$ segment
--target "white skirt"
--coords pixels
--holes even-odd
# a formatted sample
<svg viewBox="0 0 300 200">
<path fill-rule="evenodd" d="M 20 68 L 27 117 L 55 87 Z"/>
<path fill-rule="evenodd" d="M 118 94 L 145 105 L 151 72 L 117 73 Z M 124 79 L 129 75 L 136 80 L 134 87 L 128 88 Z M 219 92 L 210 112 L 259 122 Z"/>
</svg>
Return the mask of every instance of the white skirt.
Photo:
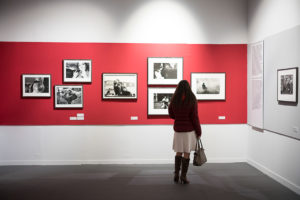
<svg viewBox="0 0 300 200">
<path fill-rule="evenodd" d="M 190 152 L 195 150 L 197 141 L 197 137 L 196 136 L 195 131 L 192 131 L 188 132 L 174 132 L 173 143 L 173 149 L 175 152 L 190 153 Z"/>
</svg>

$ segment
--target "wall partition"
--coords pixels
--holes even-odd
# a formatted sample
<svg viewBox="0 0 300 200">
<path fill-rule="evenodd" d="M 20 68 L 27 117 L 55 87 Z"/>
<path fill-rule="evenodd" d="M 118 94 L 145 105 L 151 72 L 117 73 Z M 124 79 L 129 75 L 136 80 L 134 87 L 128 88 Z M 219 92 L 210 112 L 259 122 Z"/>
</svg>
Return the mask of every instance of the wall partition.
<svg viewBox="0 0 300 200">
<path fill-rule="evenodd" d="M 8 92 L 1 98 L 0 115 L 0 165 L 21 164 L 70 164 L 93 163 L 164 163 L 173 162 L 172 141 L 172 121 L 164 116 L 147 116 L 147 57 L 183 57 L 183 78 L 190 81 L 190 72 L 226 72 L 226 100 L 212 101 L 199 101 L 200 121 L 208 125 L 203 125 L 203 140 L 210 162 L 228 162 L 245 161 L 247 132 L 246 117 L 246 108 L 242 108 L 246 101 L 246 63 L 246 58 L 247 28 L 247 0 L 204 0 L 190 1 L 174 0 L 170 1 L 128 0 L 85 0 L 71 1 L 67 0 L 51 1 L 30 0 L 26 1 L 10 0 L 1 0 L 0 5 L 0 26 L 5 28 L 0 28 L 0 55 L 4 65 L 0 68 L 1 86 Z M 126 73 L 138 73 L 138 98 L 126 100 L 102 100 L 102 73 Z M 22 98 L 21 89 L 21 74 L 51 74 L 51 98 Z M 63 59 L 90 59 L 92 63 L 92 83 L 63 83 Z M 83 109 L 54 108 L 54 85 L 83 85 Z M 69 117 L 76 117 L 78 113 L 84 113 L 84 120 L 71 121 Z M 139 120 L 131 120 L 131 116 L 137 116 Z M 226 117 L 219 120 L 218 116 Z"/>
<path fill-rule="evenodd" d="M 264 81 L 265 79 L 264 87 L 264 123 L 265 129 L 295 138 L 300 138 L 300 107 L 298 101 L 296 101 L 299 97 L 299 75 L 300 59 L 299 55 L 300 47 L 300 25 L 265 39 L 265 66 Z M 296 100 L 290 101 L 281 101 L 280 95 L 292 96 L 296 97 Z M 294 74 L 289 71 L 284 75 L 280 75 L 280 70 L 292 69 L 296 69 Z M 284 90 L 285 85 L 290 87 L 289 91 Z"/>
</svg>

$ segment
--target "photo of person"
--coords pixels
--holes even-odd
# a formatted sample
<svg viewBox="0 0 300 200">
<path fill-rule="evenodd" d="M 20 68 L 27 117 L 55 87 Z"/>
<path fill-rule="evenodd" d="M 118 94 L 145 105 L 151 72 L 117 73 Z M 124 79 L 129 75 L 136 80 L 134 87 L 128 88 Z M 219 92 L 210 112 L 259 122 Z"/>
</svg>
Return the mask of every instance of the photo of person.
<svg viewBox="0 0 300 200">
<path fill-rule="evenodd" d="M 51 76 L 49 75 L 37 75 L 23 74 L 22 77 L 23 92 L 22 93 L 23 97 L 50 97 L 51 95 L 51 91 L 50 93 L 51 87 Z"/>
<path fill-rule="evenodd" d="M 155 87 L 149 87 L 148 90 L 148 115 L 168 115 L 168 107 L 171 101 L 172 95 L 174 94 L 175 88 L 159 87 L 161 88 Z"/>
<path fill-rule="evenodd" d="M 197 89 L 196 93 L 199 94 L 220 94 L 220 80 L 216 78 L 198 78 L 196 82 L 197 82 Z"/>
<path fill-rule="evenodd" d="M 289 74 L 285 75 L 281 75 L 281 94 L 293 94 L 293 76 L 292 74 Z"/>
<path fill-rule="evenodd" d="M 49 91 L 49 78 L 40 77 L 38 78 L 31 78 L 27 77 L 29 78 L 25 78 L 25 92 L 28 93 L 36 93 L 34 94 L 41 93 L 48 93 Z"/>
<path fill-rule="evenodd" d="M 137 97 L 137 74 L 125 74 L 127 73 L 121 74 L 114 74 L 104 73 L 103 76 L 103 98 L 106 99 L 136 99 Z"/>
<path fill-rule="evenodd" d="M 154 74 L 153 72 L 154 77 L 152 78 L 157 79 L 177 79 L 177 63 L 154 63 L 153 70 L 154 68 Z"/>
<path fill-rule="evenodd" d="M 91 60 L 64 60 L 64 82 L 91 82 Z"/>
<path fill-rule="evenodd" d="M 122 82 L 118 79 L 117 79 L 113 81 L 113 87 L 109 87 L 105 90 L 108 90 L 105 92 L 105 96 L 126 96 L 131 97 L 129 96 L 133 96 L 136 94 L 134 94 L 129 91 L 128 92 L 127 86 L 131 87 L 130 86 L 130 83 L 126 83 Z M 107 81 L 106 84 L 106 86 L 111 85 L 108 82 L 110 81 Z"/>
<path fill-rule="evenodd" d="M 70 107 L 82 107 L 83 103 L 83 93 L 82 86 L 55 86 L 55 107 L 67 108 Z"/>
<path fill-rule="evenodd" d="M 153 98 L 154 98 L 153 103 L 154 103 L 153 108 L 156 109 L 167 109 L 168 107 L 173 94 L 167 93 L 154 93 Z"/>
</svg>

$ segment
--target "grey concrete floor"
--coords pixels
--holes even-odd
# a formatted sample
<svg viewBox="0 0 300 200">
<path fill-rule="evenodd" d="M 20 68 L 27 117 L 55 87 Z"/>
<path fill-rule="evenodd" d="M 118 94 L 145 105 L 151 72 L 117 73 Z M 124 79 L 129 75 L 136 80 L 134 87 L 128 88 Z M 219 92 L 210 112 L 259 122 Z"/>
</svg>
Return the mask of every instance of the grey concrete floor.
<svg viewBox="0 0 300 200">
<path fill-rule="evenodd" d="M 188 176 L 191 184 L 187 185 L 175 184 L 172 182 L 173 174 L 173 165 L 88 165 L 66 166 L 4 166 L 0 167 L 0 200 L 12 200 L 16 199 L 29 200 L 47 200 L 70 199 L 75 200 L 79 199 L 124 200 L 152 200 L 157 199 L 184 200 L 191 199 L 196 200 L 200 199 L 215 200 L 235 200 L 239 199 L 248 200 L 300 200 L 300 196 L 280 184 L 246 163 L 214 164 L 208 163 L 201 167 L 197 167 L 190 165 Z"/>
</svg>

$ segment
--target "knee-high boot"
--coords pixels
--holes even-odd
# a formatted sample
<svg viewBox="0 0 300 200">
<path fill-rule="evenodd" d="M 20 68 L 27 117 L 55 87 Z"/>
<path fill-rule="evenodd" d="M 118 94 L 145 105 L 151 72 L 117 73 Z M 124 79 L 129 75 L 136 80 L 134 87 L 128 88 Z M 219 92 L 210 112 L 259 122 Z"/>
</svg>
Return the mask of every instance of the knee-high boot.
<svg viewBox="0 0 300 200">
<path fill-rule="evenodd" d="M 190 159 L 182 158 L 182 168 L 181 172 L 180 181 L 182 184 L 189 184 L 189 181 L 187 179 L 187 177 L 186 177 L 189 165 Z"/>
<path fill-rule="evenodd" d="M 174 178 L 174 182 L 178 183 L 179 181 L 179 174 L 182 161 L 182 156 L 175 156 L 175 167 Z"/>
</svg>

